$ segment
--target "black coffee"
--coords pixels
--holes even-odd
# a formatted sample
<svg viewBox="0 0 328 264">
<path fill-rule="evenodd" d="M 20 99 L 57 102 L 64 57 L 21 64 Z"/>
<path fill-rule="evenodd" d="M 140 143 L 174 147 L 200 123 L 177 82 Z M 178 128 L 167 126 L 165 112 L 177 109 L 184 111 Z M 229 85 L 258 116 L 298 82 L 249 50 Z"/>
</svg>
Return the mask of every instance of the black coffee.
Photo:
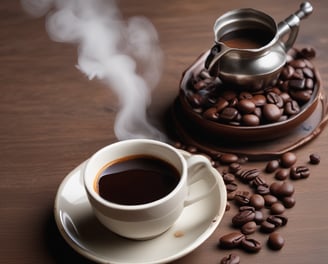
<svg viewBox="0 0 328 264">
<path fill-rule="evenodd" d="M 232 48 L 247 49 L 255 49 L 260 48 L 264 46 L 270 42 L 273 38 L 274 37 L 272 33 L 266 30 L 259 29 L 255 29 L 249 28 L 251 29 L 242 29 L 230 32 L 221 37 L 220 41 L 224 43 L 228 46 Z"/>
<path fill-rule="evenodd" d="M 180 179 L 180 175 L 176 168 L 162 160 L 151 156 L 141 155 L 122 158 L 111 163 L 99 173 L 97 188 L 101 197 L 111 202 L 126 205 L 138 205 L 153 202 L 169 194 L 177 185 Z"/>
</svg>

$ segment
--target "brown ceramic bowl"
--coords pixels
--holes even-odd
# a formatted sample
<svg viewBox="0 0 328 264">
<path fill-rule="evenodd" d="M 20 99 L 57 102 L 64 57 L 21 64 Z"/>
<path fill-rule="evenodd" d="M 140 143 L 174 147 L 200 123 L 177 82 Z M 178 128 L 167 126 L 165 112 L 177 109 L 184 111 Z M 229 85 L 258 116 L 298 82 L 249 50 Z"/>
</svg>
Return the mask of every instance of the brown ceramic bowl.
<svg viewBox="0 0 328 264">
<path fill-rule="evenodd" d="M 213 142 L 218 141 L 227 140 L 235 142 L 251 142 L 264 141 L 281 137 L 286 135 L 299 126 L 313 113 L 317 106 L 320 99 L 321 90 L 322 88 L 319 73 L 315 71 L 316 84 L 310 101 L 303 105 L 300 112 L 296 115 L 287 119 L 288 120 L 273 123 L 256 126 L 236 126 L 224 124 L 205 119 L 199 114 L 195 112 L 185 97 L 185 93 L 187 89 L 187 84 L 192 75 L 196 75 L 203 69 L 204 61 L 208 54 L 204 52 L 183 74 L 180 83 L 180 92 L 176 103 L 178 104 L 179 112 L 179 119 L 186 130 L 195 136 L 205 138 L 205 140 Z"/>
</svg>

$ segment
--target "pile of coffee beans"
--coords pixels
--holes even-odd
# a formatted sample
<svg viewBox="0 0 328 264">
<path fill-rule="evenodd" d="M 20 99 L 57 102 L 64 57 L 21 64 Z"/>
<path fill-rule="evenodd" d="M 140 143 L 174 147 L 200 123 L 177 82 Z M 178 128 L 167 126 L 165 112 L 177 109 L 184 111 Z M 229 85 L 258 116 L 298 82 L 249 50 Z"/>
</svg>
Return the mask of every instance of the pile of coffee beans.
<svg viewBox="0 0 328 264">
<path fill-rule="evenodd" d="M 300 50 L 291 49 L 288 55 L 288 59 L 277 81 L 271 86 L 259 91 L 254 92 L 246 91 L 228 84 L 224 84 L 217 78 L 211 77 L 206 70 L 202 70 L 197 76 L 192 76 L 188 83 L 186 91 L 186 97 L 193 111 L 200 115 L 204 119 L 220 123 L 238 126 L 255 126 L 273 123 L 287 120 L 300 112 L 304 104 L 311 100 L 316 81 L 313 64 L 309 61 L 315 56 L 315 52 L 313 48 L 304 48 Z"/>
<path fill-rule="evenodd" d="M 257 232 L 266 237 L 266 246 L 272 250 L 278 250 L 282 249 L 285 243 L 284 237 L 280 234 L 279 230 L 288 224 L 288 218 L 285 212 L 296 205 L 296 201 L 294 197 L 295 189 L 292 181 L 309 178 L 310 174 L 310 164 L 320 164 L 320 156 L 316 153 L 309 154 L 309 160 L 301 165 L 298 165 L 296 154 L 292 152 L 286 152 L 276 159 L 269 160 L 263 168 L 243 169 L 244 165 L 248 159 L 231 153 L 217 153 L 205 154 L 210 160 L 212 164 L 221 174 L 227 190 L 227 204 L 226 211 L 230 210 L 232 204 L 239 210 L 231 217 L 231 227 L 235 230 L 220 237 L 218 243 L 218 248 L 229 249 L 233 249 L 238 248 L 250 253 L 255 253 L 260 251 L 263 247 L 263 243 L 251 235 Z M 240 257 L 234 254 L 223 257 L 220 263 L 240 263 Z M 177 142 L 175 147 L 186 150 L 192 153 L 203 154 L 192 146 L 185 146 L 181 142 Z M 269 183 L 264 180 L 271 175 L 273 176 Z M 248 187 L 246 189 L 241 189 L 240 185 Z M 263 177 L 265 173 L 267 177 Z"/>
</svg>

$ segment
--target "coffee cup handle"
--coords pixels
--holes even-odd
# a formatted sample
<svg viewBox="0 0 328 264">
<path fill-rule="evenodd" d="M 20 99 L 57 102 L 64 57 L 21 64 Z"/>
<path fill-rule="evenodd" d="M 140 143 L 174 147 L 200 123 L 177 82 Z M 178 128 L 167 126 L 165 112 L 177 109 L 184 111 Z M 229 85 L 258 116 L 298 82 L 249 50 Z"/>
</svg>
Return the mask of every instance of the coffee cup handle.
<svg viewBox="0 0 328 264">
<path fill-rule="evenodd" d="M 212 177 L 210 173 L 201 173 L 201 170 L 206 169 L 212 170 L 214 169 L 211 164 L 209 160 L 209 159 L 202 155 L 192 155 L 192 156 L 186 159 L 188 168 L 188 178 L 187 182 L 188 188 L 188 194 L 183 206 L 187 206 L 199 201 L 200 200 L 206 197 L 211 193 L 214 188 L 218 183 L 215 177 Z M 192 194 L 190 191 L 190 186 L 200 181 L 205 181 L 211 187 L 201 192 L 196 194 Z"/>
</svg>

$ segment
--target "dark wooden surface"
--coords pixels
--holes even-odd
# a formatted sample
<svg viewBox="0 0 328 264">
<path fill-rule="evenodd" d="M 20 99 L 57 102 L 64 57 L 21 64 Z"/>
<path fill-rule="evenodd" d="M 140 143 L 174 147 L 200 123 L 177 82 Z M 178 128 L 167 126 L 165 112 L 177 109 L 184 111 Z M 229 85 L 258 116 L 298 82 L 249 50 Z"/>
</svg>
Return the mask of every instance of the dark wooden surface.
<svg viewBox="0 0 328 264">
<path fill-rule="evenodd" d="M 75 68 L 77 52 L 74 45 L 52 42 L 46 32 L 44 18 L 32 18 L 25 14 L 16 0 L 2 0 L 0 6 L 0 188 L 0 263 L 12 264 L 33 263 L 90 263 L 76 253 L 64 242 L 57 230 L 53 217 L 53 205 L 58 186 L 69 172 L 101 147 L 117 140 L 113 131 L 113 126 L 118 107 L 115 95 L 106 87 L 98 81 L 90 81 Z M 170 0 L 166 1 L 148 0 L 119 0 L 121 10 L 125 17 L 143 15 L 150 19 L 157 29 L 165 56 L 164 70 L 161 81 L 152 96 L 151 114 L 160 120 L 166 110 L 172 103 L 178 92 L 178 85 L 182 71 L 191 64 L 197 56 L 212 45 L 213 38 L 212 27 L 216 18 L 229 10 L 242 7 L 252 7 L 269 13 L 279 22 L 298 8 L 300 1 L 254 1 L 231 0 L 227 1 L 210 0 L 204 1 Z M 327 128 L 318 138 L 296 151 L 299 164 L 307 164 L 309 153 L 318 152 L 322 157 L 320 165 L 310 166 L 311 176 L 307 180 L 295 182 L 297 203 L 295 207 L 287 211 L 289 222 L 281 231 L 286 240 L 286 245 L 280 252 L 269 251 L 265 245 L 259 254 L 247 254 L 240 250 L 231 251 L 240 255 L 243 263 L 327 263 L 328 255 L 328 172 L 327 139 L 328 133 Z M 321 74 L 325 90 L 328 79 L 328 56 L 327 52 L 328 36 L 327 26 L 328 2 L 323 0 L 311 1 L 316 11 L 303 23 L 296 44 L 300 46 L 312 45 L 317 51 L 317 56 L 314 62 Z M 215 247 L 220 236 L 232 230 L 230 224 L 234 210 L 227 212 L 217 231 L 202 245 L 190 254 L 174 263 L 218 263 L 220 259 L 231 252 L 219 250 Z M 257 166 L 263 169 L 265 162 L 244 165 L 251 167 Z M 256 235 L 264 244 L 266 236 Z"/>
</svg>

